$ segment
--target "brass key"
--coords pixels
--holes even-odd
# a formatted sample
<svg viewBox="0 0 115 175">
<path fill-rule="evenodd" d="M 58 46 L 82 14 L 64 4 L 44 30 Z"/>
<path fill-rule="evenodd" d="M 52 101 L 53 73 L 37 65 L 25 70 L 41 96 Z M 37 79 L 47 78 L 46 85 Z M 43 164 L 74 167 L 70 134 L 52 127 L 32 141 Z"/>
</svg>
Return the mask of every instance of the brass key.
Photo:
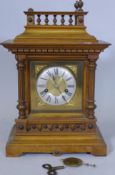
<svg viewBox="0 0 115 175">
<path fill-rule="evenodd" d="M 49 171 L 46 173 L 49 175 L 57 175 L 57 172 L 55 171 L 60 170 L 66 168 L 63 166 L 59 166 L 53 167 L 53 166 L 49 164 L 45 164 L 41 166 Z"/>
</svg>

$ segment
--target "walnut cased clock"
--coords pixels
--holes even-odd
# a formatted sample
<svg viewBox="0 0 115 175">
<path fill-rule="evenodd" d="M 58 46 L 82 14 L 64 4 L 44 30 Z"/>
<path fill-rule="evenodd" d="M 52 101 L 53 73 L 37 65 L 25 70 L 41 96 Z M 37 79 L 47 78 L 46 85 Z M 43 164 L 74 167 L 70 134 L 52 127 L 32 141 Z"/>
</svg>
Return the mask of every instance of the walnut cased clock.
<svg viewBox="0 0 115 175">
<path fill-rule="evenodd" d="M 101 52 L 111 44 L 96 39 L 95 37 L 87 33 L 84 23 L 84 18 L 87 13 L 83 9 L 83 0 L 77 0 L 74 6 L 76 10 L 72 12 L 70 11 L 55 11 L 51 12 L 35 11 L 31 8 L 24 13 L 27 17 L 27 23 L 25 27 L 25 31 L 21 34 L 15 37 L 15 39 L 4 42 L 2 45 L 11 51 L 16 56 L 18 75 L 18 103 L 17 108 L 19 112 L 19 115 L 16 120 L 10 135 L 6 148 L 6 156 L 18 156 L 24 153 L 50 153 L 54 154 L 73 153 L 90 153 L 94 155 L 102 156 L 107 154 L 107 150 L 106 145 L 102 137 L 96 124 L 96 119 L 94 111 L 96 106 L 94 97 L 95 79 L 96 61 L 98 60 L 100 52 Z"/>
</svg>

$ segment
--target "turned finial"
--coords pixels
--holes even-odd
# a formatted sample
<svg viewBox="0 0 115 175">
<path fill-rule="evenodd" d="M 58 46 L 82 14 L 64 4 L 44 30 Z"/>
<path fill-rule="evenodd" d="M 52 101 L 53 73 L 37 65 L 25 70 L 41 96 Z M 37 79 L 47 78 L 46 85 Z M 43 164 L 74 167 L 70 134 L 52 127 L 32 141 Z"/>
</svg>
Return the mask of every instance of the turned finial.
<svg viewBox="0 0 115 175">
<path fill-rule="evenodd" d="M 75 4 L 74 3 L 74 7 L 76 8 L 76 11 L 80 10 L 78 11 L 83 11 L 82 7 L 83 7 L 84 4 L 82 0 L 77 0 Z"/>
<path fill-rule="evenodd" d="M 33 12 L 34 11 L 31 7 L 30 9 L 29 7 L 28 12 Z"/>
</svg>

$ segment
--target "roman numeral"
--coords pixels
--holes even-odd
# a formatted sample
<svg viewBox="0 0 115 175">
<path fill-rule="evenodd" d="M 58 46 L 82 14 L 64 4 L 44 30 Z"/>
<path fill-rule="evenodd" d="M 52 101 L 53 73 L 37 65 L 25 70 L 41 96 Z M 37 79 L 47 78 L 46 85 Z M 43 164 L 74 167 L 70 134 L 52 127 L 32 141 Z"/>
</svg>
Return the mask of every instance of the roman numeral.
<svg viewBox="0 0 115 175">
<path fill-rule="evenodd" d="M 46 80 L 48 79 L 42 77 L 39 79 Z"/>
<path fill-rule="evenodd" d="M 72 94 L 72 93 L 68 91 L 67 93 L 65 90 L 66 95 L 71 96 Z"/>
<path fill-rule="evenodd" d="M 56 96 L 55 99 L 55 104 L 58 104 L 58 100 Z"/>
<path fill-rule="evenodd" d="M 70 77 L 65 80 L 68 81 L 72 79 L 72 77 Z"/>
<path fill-rule="evenodd" d="M 48 71 L 48 73 L 47 71 L 48 76 L 52 78 L 52 73 Z"/>
<path fill-rule="evenodd" d="M 46 94 L 47 94 L 48 90 L 49 89 L 46 89 L 40 92 L 40 93 L 43 98 Z"/>
<path fill-rule="evenodd" d="M 65 72 L 63 72 L 62 77 L 65 75 Z"/>
<path fill-rule="evenodd" d="M 45 84 L 39 84 L 38 87 L 40 88 L 44 88 L 45 86 Z"/>
<path fill-rule="evenodd" d="M 62 97 L 65 102 L 66 100 L 66 98 L 63 94 Z"/>
<path fill-rule="evenodd" d="M 54 68 L 54 72 L 57 77 L 58 74 L 58 68 Z"/>
<path fill-rule="evenodd" d="M 46 99 L 47 102 L 51 102 L 51 96 L 49 95 Z"/>
<path fill-rule="evenodd" d="M 76 86 L 72 85 L 68 85 L 67 87 L 70 88 L 74 88 Z"/>
</svg>

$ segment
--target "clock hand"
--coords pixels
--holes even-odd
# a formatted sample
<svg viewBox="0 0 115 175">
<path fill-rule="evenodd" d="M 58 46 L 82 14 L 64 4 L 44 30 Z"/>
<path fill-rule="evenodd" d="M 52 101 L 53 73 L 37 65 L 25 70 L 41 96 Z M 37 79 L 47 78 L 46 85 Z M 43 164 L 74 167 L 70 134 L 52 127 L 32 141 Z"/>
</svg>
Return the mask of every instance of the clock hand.
<svg viewBox="0 0 115 175">
<path fill-rule="evenodd" d="M 52 73 L 52 78 L 53 82 L 52 80 L 54 87 L 55 88 L 59 91 L 60 95 L 62 93 L 59 87 L 60 84 L 62 80 L 62 76 L 59 80 L 59 83 L 57 83 L 54 75 Z"/>
<path fill-rule="evenodd" d="M 58 87 L 58 83 L 57 83 L 54 75 L 52 75 L 53 79 L 54 84 L 55 82 L 54 86 L 57 88 Z"/>
<path fill-rule="evenodd" d="M 52 75 L 53 79 L 54 83 L 55 82 L 55 78 L 54 75 Z"/>
<path fill-rule="evenodd" d="M 59 87 L 61 83 L 63 78 L 61 76 L 57 84 Z"/>
<path fill-rule="evenodd" d="M 55 88 L 60 92 L 58 93 L 62 93 L 59 87 L 59 86 L 56 81 L 54 75 L 53 77 L 54 83 L 55 81 L 54 88 Z"/>
<path fill-rule="evenodd" d="M 57 87 L 57 88 L 61 95 L 61 93 L 62 93 L 59 87 Z"/>
<path fill-rule="evenodd" d="M 49 78 L 51 79 L 54 86 L 55 86 L 56 82 L 54 75 L 52 73 L 52 77 Z"/>
<path fill-rule="evenodd" d="M 53 86 L 55 86 L 55 80 L 53 76 L 51 76 L 53 77 L 49 79 L 52 81 Z"/>
</svg>

